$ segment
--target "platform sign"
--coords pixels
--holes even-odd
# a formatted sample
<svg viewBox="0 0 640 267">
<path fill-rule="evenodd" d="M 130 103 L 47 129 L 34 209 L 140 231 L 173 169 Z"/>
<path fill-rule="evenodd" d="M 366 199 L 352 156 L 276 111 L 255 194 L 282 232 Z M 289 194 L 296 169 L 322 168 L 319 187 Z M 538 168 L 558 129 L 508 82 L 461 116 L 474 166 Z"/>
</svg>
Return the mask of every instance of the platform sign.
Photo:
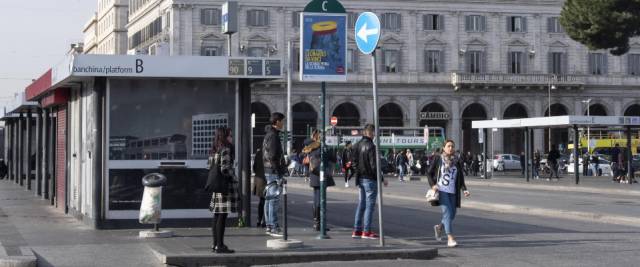
<svg viewBox="0 0 640 267">
<path fill-rule="evenodd" d="M 256 75 L 254 76 L 260 76 L 264 73 L 262 72 L 263 68 L 263 61 L 259 59 L 247 59 L 246 63 L 247 61 L 246 67 L 247 65 L 246 74 L 250 76 Z"/>
<path fill-rule="evenodd" d="M 347 19 L 347 14 L 335 13 L 314 13 L 302 12 L 300 15 L 301 38 L 300 53 L 300 67 L 301 65 L 300 78 L 303 81 L 313 81 L 324 82 L 328 81 L 337 82 L 347 80 L 347 69 L 346 65 L 347 51 L 346 23 Z"/>
<path fill-rule="evenodd" d="M 233 76 L 240 75 L 244 75 L 245 61 L 242 59 L 229 59 L 228 69 L 229 71 L 229 75 Z"/>
<path fill-rule="evenodd" d="M 265 75 L 268 76 L 280 76 L 281 74 L 281 61 L 279 60 L 265 60 Z"/>
</svg>

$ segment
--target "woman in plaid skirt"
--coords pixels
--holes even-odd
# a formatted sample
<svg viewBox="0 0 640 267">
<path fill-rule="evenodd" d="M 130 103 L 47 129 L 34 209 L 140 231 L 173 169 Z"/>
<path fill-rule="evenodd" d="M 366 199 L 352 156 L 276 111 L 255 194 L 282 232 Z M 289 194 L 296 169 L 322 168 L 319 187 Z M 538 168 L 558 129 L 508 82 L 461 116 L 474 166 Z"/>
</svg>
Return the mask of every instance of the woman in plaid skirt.
<svg viewBox="0 0 640 267">
<path fill-rule="evenodd" d="M 224 234 L 228 213 L 233 213 L 237 212 L 237 186 L 238 182 L 235 175 L 233 167 L 234 159 L 234 148 L 232 142 L 233 138 L 230 129 L 226 127 L 216 129 L 212 151 L 211 151 L 217 166 L 219 166 L 222 179 L 228 179 L 228 189 L 223 192 L 213 193 L 209 209 L 213 213 L 212 230 L 213 244 L 212 248 L 215 253 L 234 253 L 234 250 L 229 249 L 224 243 Z"/>
</svg>

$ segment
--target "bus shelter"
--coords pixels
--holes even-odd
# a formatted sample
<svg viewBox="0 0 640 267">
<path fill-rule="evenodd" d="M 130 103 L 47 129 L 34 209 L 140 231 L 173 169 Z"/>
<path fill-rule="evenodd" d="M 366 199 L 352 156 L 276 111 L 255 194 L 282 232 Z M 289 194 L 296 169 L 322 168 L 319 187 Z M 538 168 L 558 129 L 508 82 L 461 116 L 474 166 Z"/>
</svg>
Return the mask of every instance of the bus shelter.
<svg viewBox="0 0 640 267">
<path fill-rule="evenodd" d="M 65 92 L 64 113 L 57 112 L 55 138 L 44 138 L 55 143 L 50 147 L 52 159 L 38 156 L 38 160 L 55 161 L 55 180 L 57 206 L 64 207 L 64 211 L 96 228 L 140 227 L 137 222 L 143 189 L 141 179 L 145 174 L 157 172 L 164 174 L 168 181 L 163 190 L 162 203 L 163 224 L 169 226 L 189 226 L 204 225 L 209 222 L 211 215 L 207 208 L 212 194 L 204 191 L 207 175 L 207 161 L 216 128 L 231 127 L 235 141 L 237 169 L 242 200 L 239 213 L 229 217 L 242 217 L 250 224 L 250 172 L 251 88 L 253 83 L 282 78 L 282 60 L 278 58 L 121 55 L 70 55 L 64 61 L 47 72 L 49 76 L 36 86 L 28 87 L 28 101 L 39 101 L 42 107 L 48 106 L 49 98 L 59 92 Z"/>
<path fill-rule="evenodd" d="M 620 116 L 553 116 L 549 117 L 542 117 L 515 119 L 499 120 L 481 120 L 472 122 L 472 128 L 485 130 L 491 128 L 496 129 L 523 128 L 525 137 L 525 162 L 528 162 L 532 155 L 531 142 L 533 134 L 532 129 L 559 128 L 572 128 L 574 133 L 573 144 L 573 150 L 575 183 L 579 185 L 579 153 L 580 149 L 579 134 L 578 128 L 591 127 L 591 128 L 600 127 L 614 127 L 623 128 L 626 132 L 627 143 L 626 156 L 627 176 L 633 177 L 631 147 L 631 141 L 632 129 L 636 129 L 640 128 L 640 117 Z M 530 173 L 529 164 L 525 164 L 526 179 L 529 181 Z"/>
</svg>

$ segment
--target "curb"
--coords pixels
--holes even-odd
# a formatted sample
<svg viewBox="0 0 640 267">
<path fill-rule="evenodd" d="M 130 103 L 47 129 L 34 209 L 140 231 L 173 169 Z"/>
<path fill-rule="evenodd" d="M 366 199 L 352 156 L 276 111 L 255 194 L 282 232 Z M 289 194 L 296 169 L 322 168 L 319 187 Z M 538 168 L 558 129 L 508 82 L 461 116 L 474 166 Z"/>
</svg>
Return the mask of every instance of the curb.
<svg viewBox="0 0 640 267">
<path fill-rule="evenodd" d="M 401 259 L 406 259 L 429 260 L 435 258 L 438 254 L 438 250 L 433 248 L 397 249 L 353 251 L 329 251 L 295 252 L 261 253 L 241 253 L 221 255 L 219 254 L 167 254 L 152 248 L 162 263 L 171 266 L 179 266 L 188 267 L 216 265 L 235 266 L 269 265 L 293 263 L 315 262 L 324 261 L 347 261 L 370 260 Z"/>
<path fill-rule="evenodd" d="M 578 185 L 562 185 L 556 184 L 550 185 L 530 183 L 522 182 L 524 183 L 503 182 L 497 181 L 494 179 L 465 179 L 465 183 L 469 185 L 508 188 L 513 188 L 522 189 L 525 185 L 527 189 L 551 191 L 577 192 L 582 193 L 611 194 L 633 196 L 640 196 L 640 190 L 630 190 L 606 188 L 582 187 Z M 421 176 L 413 176 L 408 179 L 411 181 L 428 182 L 428 178 Z"/>
<path fill-rule="evenodd" d="M 8 256 L 4 247 L 0 245 L 0 267 L 36 267 L 37 259 L 33 253 L 33 251 L 28 247 L 20 247 L 21 256 Z"/>
<path fill-rule="evenodd" d="M 529 215 L 583 221 L 599 223 L 604 223 L 635 227 L 640 227 L 637 217 L 615 215 L 573 211 L 541 208 L 503 204 L 478 202 L 476 201 L 466 200 L 462 203 L 462 207 L 470 209 L 509 214 Z M 411 197 L 395 195 L 383 192 L 383 196 L 399 200 L 424 202 L 427 207 L 426 199 L 419 197 Z M 351 191 L 335 187 L 330 189 L 332 191 L 357 195 L 358 191 Z M 308 186 L 297 184 L 288 183 L 288 186 L 298 189 L 312 190 Z"/>
</svg>

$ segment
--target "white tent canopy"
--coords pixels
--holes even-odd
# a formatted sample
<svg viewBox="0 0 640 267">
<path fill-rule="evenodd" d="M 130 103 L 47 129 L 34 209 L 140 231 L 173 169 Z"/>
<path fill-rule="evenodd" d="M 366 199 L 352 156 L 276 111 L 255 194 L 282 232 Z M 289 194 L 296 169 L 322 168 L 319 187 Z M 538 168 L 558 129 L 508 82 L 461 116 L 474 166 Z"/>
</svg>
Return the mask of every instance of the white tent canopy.
<svg viewBox="0 0 640 267">
<path fill-rule="evenodd" d="M 553 116 L 549 117 L 542 117 L 515 119 L 497 120 L 490 120 L 472 121 L 472 128 L 476 129 L 495 128 L 565 128 L 574 126 L 585 127 L 587 126 L 592 127 L 623 126 L 640 126 L 640 117 L 620 116 Z"/>
</svg>

